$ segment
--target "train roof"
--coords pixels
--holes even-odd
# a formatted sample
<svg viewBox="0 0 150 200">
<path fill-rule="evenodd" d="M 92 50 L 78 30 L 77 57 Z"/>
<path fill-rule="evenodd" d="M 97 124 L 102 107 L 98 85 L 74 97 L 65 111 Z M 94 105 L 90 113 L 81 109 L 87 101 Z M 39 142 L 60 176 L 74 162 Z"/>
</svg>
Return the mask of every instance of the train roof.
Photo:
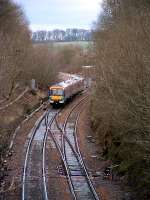
<svg viewBox="0 0 150 200">
<path fill-rule="evenodd" d="M 57 83 L 56 84 L 51 86 L 52 87 L 61 87 L 65 88 L 69 86 L 70 85 L 74 84 L 76 82 L 83 80 L 84 78 L 80 76 L 75 75 L 71 75 L 70 78 L 69 80 L 68 78 L 68 80 Z"/>
</svg>

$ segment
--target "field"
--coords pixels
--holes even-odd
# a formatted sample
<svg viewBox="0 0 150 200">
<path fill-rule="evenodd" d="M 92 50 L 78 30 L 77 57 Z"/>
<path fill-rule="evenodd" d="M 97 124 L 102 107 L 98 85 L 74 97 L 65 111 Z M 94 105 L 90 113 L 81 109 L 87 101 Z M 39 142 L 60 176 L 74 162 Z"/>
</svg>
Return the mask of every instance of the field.
<svg viewBox="0 0 150 200">
<path fill-rule="evenodd" d="M 55 47 L 61 47 L 71 45 L 76 46 L 80 46 L 85 49 L 89 47 L 92 43 L 91 41 L 73 41 L 69 42 L 46 42 L 34 43 L 37 44 L 46 44 L 51 46 L 51 45 Z"/>
<path fill-rule="evenodd" d="M 83 48 L 87 48 L 90 44 L 92 42 L 84 41 L 73 41 L 71 42 L 55 42 L 53 43 L 55 47 L 56 46 L 64 46 L 69 45 L 82 46 Z"/>
</svg>

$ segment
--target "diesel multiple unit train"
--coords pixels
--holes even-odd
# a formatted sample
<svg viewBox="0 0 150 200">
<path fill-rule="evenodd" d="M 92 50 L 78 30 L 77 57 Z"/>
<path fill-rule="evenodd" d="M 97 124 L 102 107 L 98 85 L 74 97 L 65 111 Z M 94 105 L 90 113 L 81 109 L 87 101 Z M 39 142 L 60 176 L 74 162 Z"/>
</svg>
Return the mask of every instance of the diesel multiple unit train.
<svg viewBox="0 0 150 200">
<path fill-rule="evenodd" d="M 84 78 L 80 76 L 74 75 L 70 75 L 70 78 L 68 80 L 60 82 L 56 84 L 49 87 L 49 100 L 50 104 L 54 105 L 57 104 L 65 104 L 65 102 L 76 94 L 84 90 Z"/>
</svg>

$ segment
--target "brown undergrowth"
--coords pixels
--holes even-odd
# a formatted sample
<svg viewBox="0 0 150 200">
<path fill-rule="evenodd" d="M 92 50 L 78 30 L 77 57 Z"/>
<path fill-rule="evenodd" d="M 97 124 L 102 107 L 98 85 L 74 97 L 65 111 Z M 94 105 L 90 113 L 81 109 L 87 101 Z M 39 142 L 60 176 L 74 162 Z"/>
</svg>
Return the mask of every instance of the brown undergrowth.
<svg viewBox="0 0 150 200">
<path fill-rule="evenodd" d="M 136 199 L 149 199 L 150 195 L 150 172 L 149 168 L 150 160 L 150 153 L 149 149 L 150 141 L 150 108 L 150 63 L 149 59 L 150 55 L 150 27 L 150 11 L 150 6 L 149 1 L 126 1 L 122 0 L 114 2 L 105 0 L 104 3 L 104 12 L 98 21 L 95 36 L 95 54 L 97 78 L 91 105 L 92 125 L 103 148 L 103 154 L 107 157 L 111 158 L 118 167 L 118 171 L 124 183 L 128 183 L 136 194 Z"/>
</svg>

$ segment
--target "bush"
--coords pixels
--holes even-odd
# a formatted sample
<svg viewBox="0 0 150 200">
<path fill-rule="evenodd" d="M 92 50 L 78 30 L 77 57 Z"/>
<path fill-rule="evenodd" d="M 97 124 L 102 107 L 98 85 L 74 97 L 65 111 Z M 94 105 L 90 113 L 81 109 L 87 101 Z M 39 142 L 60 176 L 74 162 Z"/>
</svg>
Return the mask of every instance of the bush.
<svg viewBox="0 0 150 200">
<path fill-rule="evenodd" d="M 149 41 L 150 29 L 150 6 L 148 1 L 127 1 L 121 0 L 119 4 L 111 3 L 111 1 L 105 1 L 103 17 L 101 16 L 97 24 L 97 29 L 95 33 L 96 63 L 97 78 L 96 79 L 96 85 L 92 101 L 92 107 L 91 111 L 92 117 L 92 123 L 100 142 L 103 147 L 104 153 L 106 155 L 119 165 L 120 175 L 128 175 L 128 183 L 131 184 L 134 190 L 137 194 L 137 199 L 146 199 L 149 195 L 150 184 L 148 163 L 150 162 L 150 151 L 148 147 L 150 143 L 149 139 L 150 135 L 150 91 L 150 83 L 149 79 L 150 75 L 150 45 Z M 143 189 L 144 193 L 140 194 Z"/>
</svg>

